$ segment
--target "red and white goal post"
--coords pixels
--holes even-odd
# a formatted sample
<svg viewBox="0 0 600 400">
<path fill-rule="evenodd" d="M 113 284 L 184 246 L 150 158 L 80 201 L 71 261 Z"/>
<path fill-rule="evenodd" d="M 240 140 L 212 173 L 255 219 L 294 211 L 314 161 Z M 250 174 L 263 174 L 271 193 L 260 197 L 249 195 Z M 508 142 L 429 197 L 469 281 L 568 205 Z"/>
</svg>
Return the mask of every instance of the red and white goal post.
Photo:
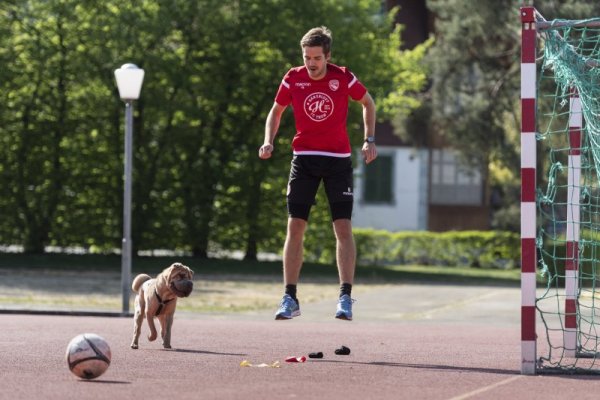
<svg viewBox="0 0 600 400">
<path fill-rule="evenodd" d="M 558 22 L 546 22 L 533 6 L 520 7 L 521 32 L 521 248 L 521 374 L 534 374 L 539 372 L 542 364 L 538 354 L 536 323 L 539 312 L 536 281 L 539 249 L 539 231 L 537 191 L 538 141 L 538 95 L 540 81 L 538 77 L 538 40 L 540 33 L 547 29 L 556 27 Z M 561 102 L 568 103 L 568 109 L 564 117 L 568 122 L 568 126 L 565 130 L 566 143 L 565 158 L 568 159 L 567 174 L 564 197 L 568 199 L 563 205 L 567 217 L 561 223 L 566 224 L 564 238 L 565 256 L 556 258 L 564 269 L 564 287 L 558 288 L 562 293 L 555 298 L 559 299 L 556 314 L 560 322 L 560 332 L 550 332 L 555 336 L 559 336 L 560 344 L 560 359 L 576 359 L 580 356 L 578 338 L 579 330 L 580 262 L 581 205 L 582 141 L 584 137 L 584 120 L 580 95 L 575 87 L 569 86 L 568 92 Z M 563 370 L 578 368 L 578 361 L 560 362 L 555 365 Z M 567 53 L 574 53 L 573 46 L 567 45 Z M 571 25 L 581 26 L 589 20 Z M 600 21 L 593 21 L 594 26 L 600 26 Z M 554 37 L 562 38 L 558 32 Z M 560 24 L 570 24 L 562 20 Z M 579 60 L 587 59 L 579 55 Z M 546 325 L 546 334 L 550 334 Z"/>
</svg>

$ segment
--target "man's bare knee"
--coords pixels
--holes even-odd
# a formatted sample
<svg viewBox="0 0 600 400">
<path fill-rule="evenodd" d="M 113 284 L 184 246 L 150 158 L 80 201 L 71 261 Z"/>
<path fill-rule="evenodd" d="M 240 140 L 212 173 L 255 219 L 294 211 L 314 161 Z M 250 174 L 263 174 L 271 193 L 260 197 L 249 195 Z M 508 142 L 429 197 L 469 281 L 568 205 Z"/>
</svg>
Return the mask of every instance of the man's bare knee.
<svg viewBox="0 0 600 400">
<path fill-rule="evenodd" d="M 333 222 L 334 230 L 337 241 L 347 241 L 353 239 L 352 226 L 350 219 L 339 219 Z"/>
<path fill-rule="evenodd" d="M 307 224 L 306 221 L 298 218 L 291 218 L 288 220 L 288 224 L 287 235 L 289 240 L 298 241 L 302 241 Z"/>
</svg>

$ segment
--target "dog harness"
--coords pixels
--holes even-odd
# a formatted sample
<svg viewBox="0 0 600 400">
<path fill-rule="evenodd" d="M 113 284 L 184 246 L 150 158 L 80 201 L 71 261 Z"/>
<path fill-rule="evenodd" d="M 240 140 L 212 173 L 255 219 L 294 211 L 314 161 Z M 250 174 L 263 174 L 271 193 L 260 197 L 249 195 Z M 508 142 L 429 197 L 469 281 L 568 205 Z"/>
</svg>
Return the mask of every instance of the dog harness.
<svg viewBox="0 0 600 400">
<path fill-rule="evenodd" d="M 155 295 L 159 303 L 159 306 L 156 312 L 155 316 L 158 316 L 162 310 L 163 306 L 175 299 L 171 299 L 164 301 L 162 299 L 159 295 L 155 288 Z"/>
</svg>

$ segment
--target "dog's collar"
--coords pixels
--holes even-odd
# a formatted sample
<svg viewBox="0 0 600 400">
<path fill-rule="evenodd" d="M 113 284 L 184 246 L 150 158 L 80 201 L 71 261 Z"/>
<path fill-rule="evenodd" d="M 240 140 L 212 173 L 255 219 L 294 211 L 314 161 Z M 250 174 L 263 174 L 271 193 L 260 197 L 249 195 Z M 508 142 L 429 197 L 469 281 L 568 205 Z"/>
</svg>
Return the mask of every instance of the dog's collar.
<svg viewBox="0 0 600 400">
<path fill-rule="evenodd" d="M 158 316 L 162 310 L 163 306 L 175 299 L 171 299 L 164 301 L 162 299 L 158 293 L 156 289 L 155 290 L 155 295 L 159 303 L 159 305 L 157 310 L 155 314 L 155 316 Z"/>
</svg>

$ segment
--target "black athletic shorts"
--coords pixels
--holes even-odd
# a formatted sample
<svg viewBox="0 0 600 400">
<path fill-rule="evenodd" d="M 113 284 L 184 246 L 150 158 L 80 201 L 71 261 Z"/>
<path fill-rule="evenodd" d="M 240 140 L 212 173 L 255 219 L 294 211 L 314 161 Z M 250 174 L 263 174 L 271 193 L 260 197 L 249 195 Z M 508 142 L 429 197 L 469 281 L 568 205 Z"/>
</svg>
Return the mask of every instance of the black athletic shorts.
<svg viewBox="0 0 600 400">
<path fill-rule="evenodd" d="M 292 217 L 301 218 L 307 221 L 311 206 L 315 204 L 316 195 L 321 181 L 323 181 L 330 207 L 332 220 L 342 218 L 351 219 L 353 200 L 353 170 L 351 157 L 342 158 L 316 155 L 295 155 L 292 160 L 287 193 L 288 214 Z"/>
</svg>

